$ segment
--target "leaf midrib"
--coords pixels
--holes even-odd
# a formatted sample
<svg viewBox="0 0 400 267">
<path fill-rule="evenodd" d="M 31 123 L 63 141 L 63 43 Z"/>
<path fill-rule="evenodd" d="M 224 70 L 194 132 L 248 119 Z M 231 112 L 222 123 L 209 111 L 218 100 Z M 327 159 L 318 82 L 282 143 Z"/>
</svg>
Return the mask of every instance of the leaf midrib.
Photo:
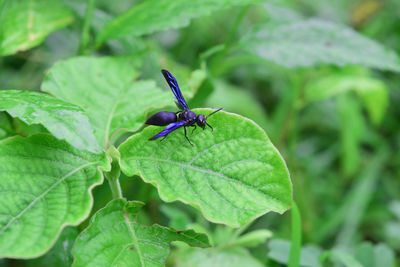
<svg viewBox="0 0 400 267">
<path fill-rule="evenodd" d="M 207 169 L 203 168 L 202 167 L 190 164 L 171 160 L 157 158 L 145 157 L 140 157 L 134 156 L 132 157 L 128 157 L 123 160 L 145 160 L 161 162 L 174 164 L 179 165 L 182 167 L 191 169 L 199 171 L 205 173 L 218 176 L 222 178 L 231 182 L 234 182 L 248 188 L 256 191 L 262 194 L 263 195 L 269 195 L 267 194 L 256 187 L 253 186 L 245 183 L 244 182 L 225 175 L 222 173 Z"/>
<path fill-rule="evenodd" d="M 135 247 L 136 247 L 139 258 L 140 261 L 142 266 L 145 267 L 145 265 L 142 253 L 140 248 L 139 245 L 138 238 L 137 240 L 136 234 L 128 215 L 126 210 L 124 210 L 123 214 L 125 223 L 127 224 L 129 232 L 130 232 L 132 240 L 134 243 Z"/>
</svg>

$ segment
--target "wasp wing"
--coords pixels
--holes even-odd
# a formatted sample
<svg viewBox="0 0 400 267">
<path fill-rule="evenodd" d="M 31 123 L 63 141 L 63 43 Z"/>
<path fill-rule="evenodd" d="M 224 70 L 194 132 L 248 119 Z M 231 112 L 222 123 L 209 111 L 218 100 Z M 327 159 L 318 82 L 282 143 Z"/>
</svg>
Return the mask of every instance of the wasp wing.
<svg viewBox="0 0 400 267">
<path fill-rule="evenodd" d="M 162 70 L 162 73 L 167 82 L 171 89 L 174 95 L 176 104 L 177 104 L 179 108 L 185 110 L 189 110 L 189 109 L 183 96 L 176 80 L 171 73 L 166 70 Z"/>
<path fill-rule="evenodd" d="M 150 138 L 150 140 L 152 140 L 156 139 L 160 137 L 166 136 L 173 131 L 185 125 L 187 123 L 184 121 L 179 121 L 181 122 L 177 122 L 171 123 L 162 131 L 156 135 Z"/>
</svg>

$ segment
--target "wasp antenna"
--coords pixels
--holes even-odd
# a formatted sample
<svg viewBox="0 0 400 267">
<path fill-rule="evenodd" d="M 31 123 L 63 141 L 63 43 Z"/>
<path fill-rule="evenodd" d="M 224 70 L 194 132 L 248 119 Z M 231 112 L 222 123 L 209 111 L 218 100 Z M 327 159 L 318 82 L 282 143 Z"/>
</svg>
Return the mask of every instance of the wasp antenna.
<svg viewBox="0 0 400 267">
<path fill-rule="evenodd" d="M 206 118 L 206 119 L 215 113 L 223 109 L 224 108 L 220 108 L 216 110 L 209 114 Z"/>
</svg>

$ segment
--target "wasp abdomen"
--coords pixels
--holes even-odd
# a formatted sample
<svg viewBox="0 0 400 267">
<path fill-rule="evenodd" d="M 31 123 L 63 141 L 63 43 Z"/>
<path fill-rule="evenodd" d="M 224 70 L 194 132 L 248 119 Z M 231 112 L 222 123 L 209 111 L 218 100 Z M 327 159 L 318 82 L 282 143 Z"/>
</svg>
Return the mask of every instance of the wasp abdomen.
<svg viewBox="0 0 400 267">
<path fill-rule="evenodd" d="M 164 126 L 174 122 L 177 122 L 177 116 L 175 112 L 161 111 L 148 118 L 147 121 L 145 123 L 149 125 Z"/>
</svg>

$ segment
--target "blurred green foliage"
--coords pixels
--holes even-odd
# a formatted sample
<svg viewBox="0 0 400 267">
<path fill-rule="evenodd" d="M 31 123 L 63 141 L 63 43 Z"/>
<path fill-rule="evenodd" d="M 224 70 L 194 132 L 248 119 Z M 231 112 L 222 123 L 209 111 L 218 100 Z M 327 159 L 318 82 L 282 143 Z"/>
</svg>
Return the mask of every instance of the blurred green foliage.
<svg viewBox="0 0 400 267">
<path fill-rule="evenodd" d="M 0 44 L 0 89 L 38 90 L 47 70 L 56 62 L 81 54 L 92 55 L 119 55 L 141 59 L 140 69 L 143 77 L 161 79 L 158 74 L 161 67 L 177 71 L 187 78 L 195 69 L 199 75 L 191 79 L 198 85 L 195 92 L 187 94 L 191 107 L 218 107 L 247 116 L 264 128 L 285 159 L 291 174 L 295 199 L 301 215 L 301 233 L 300 266 L 395 266 L 400 263 L 400 82 L 400 60 L 400 4 L 398 0 L 323 1 L 299 0 L 243 1 L 243 5 L 222 9 L 213 7 L 207 12 L 192 10 L 188 1 L 173 1 L 173 8 L 159 8 L 154 0 L 147 1 L 155 5 L 154 15 L 160 12 L 163 17 L 156 26 L 141 29 L 129 27 L 141 11 L 137 6 L 146 1 L 131 0 L 117 1 L 98 0 L 94 1 L 64 0 L 66 12 L 57 8 L 66 18 L 63 23 L 41 29 L 40 41 L 26 45 L 22 39 L 15 52 Z M 256 219 L 253 223 L 237 229 L 209 223 L 194 209 L 181 203 L 163 203 L 158 197 L 156 189 L 136 179 L 121 177 L 121 183 L 126 198 L 143 201 L 147 204 L 139 214 L 139 220 L 145 224 L 157 223 L 208 234 L 214 247 L 204 250 L 176 243 L 167 262 L 170 266 L 232 266 L 235 258 L 243 266 L 285 266 L 289 261 L 292 223 L 289 213 L 283 215 L 269 214 Z M 63 255 L 58 254 L 62 248 L 59 241 L 46 257 L 31 261 L 4 259 L 0 264 L 6 266 L 19 266 L 60 262 L 65 257 L 64 265 L 71 264 L 69 236 L 77 233 L 68 230 L 60 237 L 68 241 Z M 16 134 L 25 135 L 46 130 L 31 127 L 5 113 L 0 113 L 0 139 Z M 8 37 L 15 40 L 5 29 L 7 17 L 23 2 L 10 6 L 11 0 L 0 0 L 0 43 L 4 44 Z M 107 203 L 111 194 L 106 183 L 95 189 L 95 201 L 93 213 Z M 133 12 L 110 23 L 115 18 L 132 8 Z M 26 24 L 26 15 L 11 25 Z M 259 232 L 258 238 L 249 234 L 267 229 L 271 232 Z M 94 4 L 91 13 L 86 12 L 88 3 Z M 36 8 L 34 12 L 46 14 L 46 10 Z M 81 33 L 86 22 L 88 32 Z M 120 32 L 118 20 L 124 25 Z M 84 229 L 85 222 L 78 229 Z"/>
</svg>

